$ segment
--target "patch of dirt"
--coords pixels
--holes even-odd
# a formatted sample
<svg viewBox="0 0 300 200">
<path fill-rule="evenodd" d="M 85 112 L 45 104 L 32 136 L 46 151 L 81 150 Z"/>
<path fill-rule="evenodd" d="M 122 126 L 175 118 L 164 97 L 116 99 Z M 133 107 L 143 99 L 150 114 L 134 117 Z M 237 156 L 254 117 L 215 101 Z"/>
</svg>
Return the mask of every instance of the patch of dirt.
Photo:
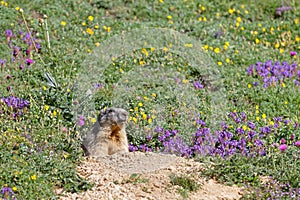
<svg viewBox="0 0 300 200">
<path fill-rule="evenodd" d="M 81 199 L 92 200 L 112 200 L 116 199 L 121 200 L 153 200 L 162 199 L 166 200 L 183 199 L 179 192 L 180 186 L 175 185 L 171 185 L 170 175 L 174 175 L 188 177 L 196 182 L 200 186 L 198 190 L 193 192 L 188 193 L 188 199 L 193 200 L 211 200 L 226 199 L 231 200 L 240 198 L 242 193 L 242 188 L 235 186 L 230 186 L 222 185 L 212 180 L 207 180 L 199 176 L 204 168 L 203 164 L 196 162 L 191 159 L 180 158 L 173 155 L 153 153 L 146 153 L 137 152 L 133 153 L 116 154 L 102 158 L 88 158 L 77 167 L 78 174 L 86 178 L 95 184 L 90 190 L 80 193 L 67 193 L 61 190 L 56 190 L 56 193 L 61 195 L 60 200 L 77 200 Z"/>
</svg>

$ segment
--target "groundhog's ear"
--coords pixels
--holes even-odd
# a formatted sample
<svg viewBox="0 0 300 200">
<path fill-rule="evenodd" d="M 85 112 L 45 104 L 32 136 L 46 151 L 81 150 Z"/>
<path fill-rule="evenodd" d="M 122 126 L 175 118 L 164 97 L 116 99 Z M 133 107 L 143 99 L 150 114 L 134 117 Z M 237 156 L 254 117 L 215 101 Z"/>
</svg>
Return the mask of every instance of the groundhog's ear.
<svg viewBox="0 0 300 200">
<path fill-rule="evenodd" d="M 99 113 L 98 117 L 98 121 L 101 121 L 102 117 L 104 117 L 106 114 L 106 110 L 107 109 L 103 110 Z"/>
</svg>

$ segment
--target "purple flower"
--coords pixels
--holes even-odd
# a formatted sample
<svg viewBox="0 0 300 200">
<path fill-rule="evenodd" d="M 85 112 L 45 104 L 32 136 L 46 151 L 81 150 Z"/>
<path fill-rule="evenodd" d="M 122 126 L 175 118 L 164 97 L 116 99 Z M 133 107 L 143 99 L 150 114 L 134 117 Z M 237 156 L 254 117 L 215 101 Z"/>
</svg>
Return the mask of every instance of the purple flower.
<svg viewBox="0 0 300 200">
<path fill-rule="evenodd" d="M 98 89 L 101 88 L 99 89 L 103 88 L 103 84 L 101 83 L 95 83 L 94 86 L 95 89 Z"/>
<path fill-rule="evenodd" d="M 6 61 L 7 60 L 0 59 L 0 64 L 2 68 L 3 68 Z"/>
<path fill-rule="evenodd" d="M 84 117 L 82 116 L 80 116 L 78 121 L 78 125 L 81 126 L 83 126 L 85 123 Z"/>
<path fill-rule="evenodd" d="M 290 54 L 292 57 L 297 55 L 297 53 L 293 51 L 291 51 Z"/>
<path fill-rule="evenodd" d="M 6 35 L 7 38 L 11 38 L 13 36 L 13 32 L 12 31 L 8 29 L 8 30 L 5 31 Z"/>
<path fill-rule="evenodd" d="M 203 89 L 204 87 L 204 85 L 200 84 L 200 82 L 199 81 L 195 81 L 193 84 L 196 90 L 197 89 Z"/>
<path fill-rule="evenodd" d="M 296 141 L 295 144 L 295 146 L 300 147 L 300 141 Z"/>
<path fill-rule="evenodd" d="M 281 138 L 280 142 L 281 144 L 285 144 L 286 142 L 287 141 L 283 138 Z"/>
<path fill-rule="evenodd" d="M 278 147 L 281 152 L 283 152 L 287 150 L 287 145 L 286 144 L 282 144 Z"/>
<path fill-rule="evenodd" d="M 26 59 L 26 63 L 28 66 L 34 63 L 34 61 L 30 59 Z"/>
</svg>

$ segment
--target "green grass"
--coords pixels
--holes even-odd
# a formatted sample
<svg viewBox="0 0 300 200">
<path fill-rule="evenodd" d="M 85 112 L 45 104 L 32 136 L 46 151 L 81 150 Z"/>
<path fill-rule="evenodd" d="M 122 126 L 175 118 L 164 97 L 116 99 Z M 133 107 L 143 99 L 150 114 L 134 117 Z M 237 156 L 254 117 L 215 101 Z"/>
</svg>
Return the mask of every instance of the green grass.
<svg viewBox="0 0 300 200">
<path fill-rule="evenodd" d="M 18 0 L 7 3 L 0 1 L 0 58 L 7 61 L 4 67 L 0 67 L 0 96 L 5 97 L 13 95 L 30 101 L 30 105 L 16 120 L 12 116 L 15 111 L 0 101 L 0 187 L 12 187 L 17 199 L 56 199 L 53 188 L 62 187 L 73 193 L 91 188 L 91 184 L 76 175 L 75 167 L 83 156 L 80 141 L 84 132 L 77 128 L 73 118 L 74 97 L 78 84 L 77 79 L 88 65 L 87 59 L 109 39 L 125 31 L 129 31 L 144 27 L 173 29 L 201 43 L 203 48 L 196 50 L 205 52 L 202 60 L 206 56 L 213 61 L 215 69 L 221 73 L 222 85 L 226 90 L 226 103 L 222 110 L 244 112 L 255 121 L 259 117 L 257 124 L 269 124 L 261 120 L 264 113 L 271 122 L 273 117 L 280 116 L 299 122 L 299 87 L 294 86 L 293 79 L 285 81 L 285 87 L 279 84 L 275 87 L 263 88 L 261 78 L 247 76 L 246 69 L 252 64 L 269 60 L 299 64 L 300 36 L 300 3 L 295 0 L 288 1 L 293 8 L 280 17 L 274 17 L 275 9 L 282 5 L 280 0 L 248 1 L 167 1 L 152 0 L 148 1 L 111 1 L 107 0 L 87 1 L 23 1 Z M 173 92 L 181 89 L 169 82 L 162 86 L 151 71 L 163 66 L 174 73 L 179 73 L 181 81 L 188 80 L 187 86 L 191 88 L 194 80 L 203 79 L 205 84 L 210 84 L 206 74 L 202 74 L 192 69 L 188 60 L 171 51 L 165 51 L 161 48 L 152 52 L 148 47 L 149 56 L 143 53 L 141 48 L 117 58 L 106 68 L 97 81 L 104 84 L 104 88 L 94 98 L 97 110 L 119 103 L 129 110 L 131 118 L 128 127 L 129 141 L 137 145 L 145 142 L 144 136 L 152 132 L 158 124 L 166 129 L 176 129 L 187 144 L 196 128 L 189 116 L 191 110 L 200 113 L 202 119 L 210 122 L 212 111 L 210 101 L 210 90 L 202 90 L 183 97 Z M 260 182 L 259 176 L 271 176 L 282 183 L 289 182 L 295 188 L 299 188 L 297 177 L 298 150 L 294 148 L 286 154 L 279 154 L 276 149 L 266 157 L 252 159 L 236 156 L 228 160 L 211 158 L 217 165 L 205 173 L 210 177 L 217 177 L 220 181 L 239 184 L 249 184 L 255 189 L 259 188 L 262 194 L 260 198 L 267 197 L 268 192 Z M 32 50 L 30 56 L 19 57 L 15 62 L 11 62 L 11 50 L 8 45 L 5 30 L 10 29 L 16 34 L 20 31 L 26 32 L 27 26 L 42 47 L 39 53 Z M 140 85 L 141 81 L 134 73 L 146 66 L 153 66 L 149 71 L 149 81 L 157 84 Z M 122 93 L 126 88 L 126 79 L 130 79 L 130 87 L 134 88 L 134 94 L 124 93 L 126 101 L 121 101 L 112 88 L 119 83 Z M 296 139 L 300 140 L 299 131 L 287 128 L 279 131 L 278 137 L 269 139 L 278 143 L 282 136 L 287 140 L 293 132 Z M 28 57 L 34 60 L 34 64 L 19 70 L 20 64 Z M 45 75 L 45 71 L 55 79 L 57 86 L 49 86 Z M 19 38 L 15 38 L 12 44 L 26 49 L 26 44 Z M 160 102 L 165 108 L 163 115 L 158 114 Z M 185 98 L 197 103 L 186 106 Z M 295 57 L 290 57 L 290 51 L 295 51 L 299 54 Z M 260 82 L 258 87 L 253 87 L 253 82 Z M 143 115 L 153 117 L 150 122 Z M 23 14 L 14 8 L 21 7 Z M 13 90 L 7 91 L 9 85 Z M 217 32 L 223 32 L 218 37 Z"/>
</svg>

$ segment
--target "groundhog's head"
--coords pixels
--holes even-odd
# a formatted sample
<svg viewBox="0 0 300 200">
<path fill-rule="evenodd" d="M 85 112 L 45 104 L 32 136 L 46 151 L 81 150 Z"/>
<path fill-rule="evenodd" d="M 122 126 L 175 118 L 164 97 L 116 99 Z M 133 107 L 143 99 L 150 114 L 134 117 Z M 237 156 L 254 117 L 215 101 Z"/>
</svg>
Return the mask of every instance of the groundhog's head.
<svg viewBox="0 0 300 200">
<path fill-rule="evenodd" d="M 101 111 L 101 112 L 98 117 L 98 122 L 99 122 L 101 127 L 107 127 L 105 128 L 111 127 L 109 128 L 114 129 L 116 128 L 121 129 L 125 128 L 127 120 L 128 120 L 128 115 L 129 115 L 127 111 L 121 108 L 108 108 L 105 110 Z"/>
</svg>

